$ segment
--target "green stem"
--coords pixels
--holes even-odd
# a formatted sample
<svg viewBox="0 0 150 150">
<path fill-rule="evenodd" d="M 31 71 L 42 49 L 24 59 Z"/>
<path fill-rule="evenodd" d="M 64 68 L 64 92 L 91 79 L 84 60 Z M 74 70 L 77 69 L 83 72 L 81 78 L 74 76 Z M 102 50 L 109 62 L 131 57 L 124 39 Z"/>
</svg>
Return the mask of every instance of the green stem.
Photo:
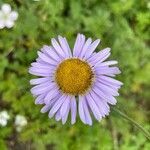
<svg viewBox="0 0 150 150">
<path fill-rule="evenodd" d="M 112 107 L 112 109 L 116 112 L 121 116 L 136 126 L 138 129 L 142 131 L 145 136 L 146 136 L 149 141 L 150 139 L 150 133 L 145 130 L 141 125 L 136 122 L 131 118 L 129 117 L 124 113 L 117 108 Z"/>
</svg>

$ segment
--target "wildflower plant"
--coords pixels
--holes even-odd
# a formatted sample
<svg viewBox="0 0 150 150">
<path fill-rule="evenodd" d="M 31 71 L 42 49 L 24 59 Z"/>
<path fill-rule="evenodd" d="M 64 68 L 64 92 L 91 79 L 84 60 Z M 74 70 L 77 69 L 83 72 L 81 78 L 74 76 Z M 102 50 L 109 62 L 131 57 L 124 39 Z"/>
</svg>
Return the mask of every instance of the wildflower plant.
<svg viewBox="0 0 150 150">
<path fill-rule="evenodd" d="M 110 55 L 110 48 L 106 48 L 102 50 L 97 53 L 94 52 L 100 41 L 99 39 L 92 42 L 91 38 L 86 39 L 83 34 L 78 34 L 73 50 L 71 50 L 66 39 L 62 36 L 58 36 L 58 42 L 53 37 L 51 41 L 52 45 L 50 46 L 44 46 L 38 53 L 38 57 L 34 63 L 32 63 L 29 72 L 34 75 L 40 76 L 42 78 L 33 79 L 30 81 L 31 85 L 35 85 L 31 90 L 32 93 L 36 98 L 35 104 L 41 104 L 45 105 L 41 110 L 41 112 L 49 112 L 49 116 L 50 118 L 54 116 L 57 121 L 62 120 L 63 125 L 67 120 L 69 112 L 71 113 L 71 122 L 73 125 L 76 121 L 77 110 L 79 113 L 80 118 L 84 124 L 92 125 L 91 111 L 96 119 L 96 120 L 100 121 L 104 117 L 108 115 L 110 111 L 109 104 L 114 105 L 116 104 L 116 99 L 113 97 L 119 95 L 118 90 L 122 84 L 121 82 L 114 79 L 115 75 L 120 73 L 119 67 L 113 67 L 111 66 L 117 64 L 117 61 L 105 61 Z"/>
<path fill-rule="evenodd" d="M 38 149 L 42 150 L 49 149 L 63 150 L 72 149 L 139 149 L 149 150 L 150 129 L 149 122 L 149 100 L 150 94 L 149 90 L 150 80 L 150 67 L 149 58 L 150 54 L 149 47 L 149 20 L 150 16 L 149 9 L 149 1 L 143 1 L 127 0 L 105 2 L 96 0 L 68 0 L 41 0 L 37 1 L 17 0 L 0 0 L 0 11 L 2 11 L 2 6 L 7 2 L 11 7 L 11 12 L 16 11 L 19 19 L 13 21 L 13 25 L 11 31 L 7 26 L 3 24 L 0 30 L 0 113 L 5 109 L 10 117 L 5 126 L 0 125 L 0 150 L 11 149 Z M 66 123 L 62 126 L 62 116 L 59 122 L 56 121 L 56 112 L 50 120 L 46 114 L 41 114 L 40 109 L 44 112 L 47 104 L 43 103 L 35 107 L 34 101 L 38 96 L 33 97 L 30 92 L 31 86 L 37 87 L 28 83 L 33 77 L 28 72 L 28 68 L 33 61 L 37 62 L 37 49 L 40 53 L 45 54 L 40 48 L 45 44 L 53 47 L 52 43 L 49 45 L 50 37 L 56 37 L 60 34 L 66 37 L 68 41 L 72 55 L 73 51 L 75 35 L 79 32 L 83 33 L 88 37 L 92 37 L 92 39 L 100 38 L 102 41 L 92 54 L 97 54 L 103 50 L 107 46 L 111 47 L 111 55 L 104 62 L 113 60 L 117 60 L 119 64 L 109 65 L 109 67 L 119 67 L 122 74 L 110 78 L 121 81 L 125 84 L 122 87 L 118 92 L 120 96 L 112 96 L 117 100 L 117 104 L 112 105 L 107 102 L 107 112 L 110 108 L 109 117 L 103 116 L 100 122 L 96 120 L 93 112 L 86 101 L 90 115 L 91 121 L 87 121 L 87 113 L 85 121 L 85 114 L 80 119 L 79 106 L 79 96 L 75 96 L 76 106 L 76 123 L 72 126 L 71 109 L 70 109 Z M 21 131 L 18 132 L 15 122 L 17 114 L 23 114 L 28 123 L 24 126 L 21 126 Z M 45 78 L 37 75 L 33 78 Z M 58 65 L 62 63 L 66 60 L 58 62 Z M 87 89 L 89 92 L 92 84 Z M 91 83 L 95 83 L 94 77 Z M 52 108 L 47 111 L 48 115 Z M 60 83 L 63 73 L 59 79 Z M 87 61 L 86 64 L 90 65 Z M 57 37 L 57 42 L 59 42 Z M 92 126 L 90 126 L 92 121 Z"/>
</svg>

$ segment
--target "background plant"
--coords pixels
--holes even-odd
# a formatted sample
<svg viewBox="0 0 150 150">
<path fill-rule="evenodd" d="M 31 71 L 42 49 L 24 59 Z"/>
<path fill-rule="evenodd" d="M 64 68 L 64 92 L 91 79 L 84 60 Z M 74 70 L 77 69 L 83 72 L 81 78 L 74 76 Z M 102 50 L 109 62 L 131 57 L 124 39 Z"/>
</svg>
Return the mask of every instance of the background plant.
<svg viewBox="0 0 150 150">
<path fill-rule="evenodd" d="M 14 10 L 18 11 L 19 15 L 18 19 L 15 24 L 14 28 L 0 30 L 0 110 L 7 110 L 10 116 L 10 119 L 6 127 L 0 127 L 0 149 L 32 149 L 53 149 L 68 150 L 80 149 L 84 150 L 92 149 L 109 150 L 113 149 L 118 150 L 139 150 L 143 149 L 146 150 L 150 149 L 150 145 L 143 133 L 139 131 L 136 127 L 123 120 L 115 111 L 111 111 L 111 115 L 98 124 L 95 120 L 93 127 L 84 126 L 79 119 L 73 127 L 68 123 L 64 125 L 52 119 L 48 119 L 47 115 L 39 113 L 41 106 L 35 106 L 34 99 L 31 95 L 29 81 L 31 77 L 28 73 L 28 68 L 30 64 L 37 56 L 37 51 L 45 44 L 50 44 L 50 38 L 55 37 L 59 34 L 66 36 L 72 47 L 76 34 L 80 32 L 95 39 L 100 38 L 102 42 L 98 49 L 108 46 L 112 48 L 112 54 L 111 59 L 118 60 L 122 74 L 117 78 L 125 84 L 121 90 L 117 106 L 123 111 L 139 123 L 148 131 L 150 128 L 149 120 L 150 116 L 150 95 L 149 91 L 150 87 L 150 51 L 149 47 L 150 33 L 150 2 L 147 0 L 108 0 L 104 1 L 94 0 L 41 0 L 37 1 L 31 0 L 0 0 L 0 6 L 4 3 L 9 3 Z M 27 118 L 28 124 L 20 133 L 15 130 L 14 119 L 17 114 L 23 115 Z"/>
</svg>

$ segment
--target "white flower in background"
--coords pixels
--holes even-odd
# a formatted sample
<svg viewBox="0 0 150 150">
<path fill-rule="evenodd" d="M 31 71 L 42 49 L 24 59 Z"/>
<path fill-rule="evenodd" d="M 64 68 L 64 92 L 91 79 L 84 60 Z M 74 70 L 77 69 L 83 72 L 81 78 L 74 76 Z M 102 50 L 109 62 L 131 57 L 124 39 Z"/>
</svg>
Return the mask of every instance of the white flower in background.
<svg viewBox="0 0 150 150">
<path fill-rule="evenodd" d="M 4 4 L 1 6 L 0 13 L 0 29 L 3 29 L 5 27 L 10 28 L 14 26 L 14 21 L 17 20 L 18 16 L 18 13 L 15 11 L 11 11 L 11 6 L 8 4 Z"/>
<path fill-rule="evenodd" d="M 8 113 L 6 112 L 8 111 L 1 111 L 0 114 L 0 126 L 4 126 L 3 127 L 7 125 L 7 121 L 8 121 L 10 117 Z"/>
<path fill-rule="evenodd" d="M 21 115 L 17 115 L 15 119 L 16 130 L 19 132 L 21 131 L 23 127 L 27 125 L 27 121 L 25 117 Z"/>
<path fill-rule="evenodd" d="M 150 2 L 147 3 L 147 8 L 150 9 Z"/>
</svg>

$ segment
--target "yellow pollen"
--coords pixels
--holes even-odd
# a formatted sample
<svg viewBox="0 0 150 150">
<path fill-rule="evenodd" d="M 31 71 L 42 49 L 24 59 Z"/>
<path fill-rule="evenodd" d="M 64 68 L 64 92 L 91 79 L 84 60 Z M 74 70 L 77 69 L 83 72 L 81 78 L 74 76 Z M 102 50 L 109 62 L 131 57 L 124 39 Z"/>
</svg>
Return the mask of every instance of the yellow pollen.
<svg viewBox="0 0 150 150">
<path fill-rule="evenodd" d="M 91 86 L 93 77 L 93 73 L 90 66 L 86 62 L 76 58 L 69 58 L 71 59 L 64 60 L 58 67 L 56 71 L 55 78 L 56 81 L 58 85 L 62 92 L 69 94 L 76 95 L 80 94 L 84 94 Z"/>
</svg>

